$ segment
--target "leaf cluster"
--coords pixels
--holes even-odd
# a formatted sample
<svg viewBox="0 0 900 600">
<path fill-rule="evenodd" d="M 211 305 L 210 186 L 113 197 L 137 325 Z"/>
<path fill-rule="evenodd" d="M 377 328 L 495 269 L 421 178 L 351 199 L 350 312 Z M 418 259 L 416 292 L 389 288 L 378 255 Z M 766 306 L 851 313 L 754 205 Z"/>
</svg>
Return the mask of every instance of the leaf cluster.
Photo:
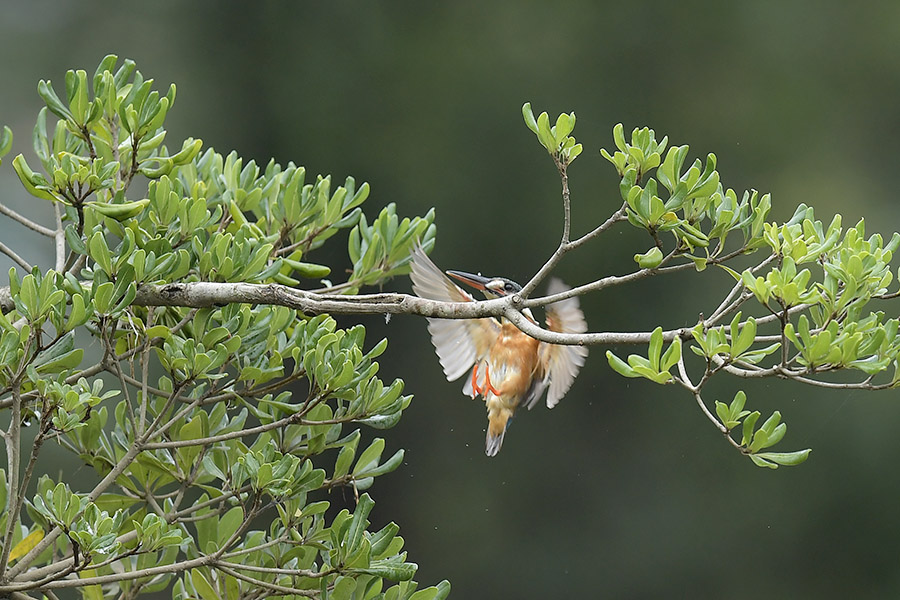
<svg viewBox="0 0 900 600">
<path fill-rule="evenodd" d="M 635 260 L 641 268 L 657 268 L 664 260 L 662 233 L 674 235 L 673 255 L 680 255 L 690 259 L 698 270 L 704 270 L 709 262 L 717 262 L 723 257 L 729 232 L 741 232 L 743 241 L 736 253 L 750 253 L 761 244 L 759 237 L 771 206 L 770 195 L 760 196 L 755 190 L 743 192 L 740 198 L 734 190 L 722 187 L 715 154 L 708 154 L 704 163 L 699 158 L 686 168 L 689 146 L 670 146 L 667 135 L 658 140 L 653 129 L 635 127 L 629 140 L 625 138 L 623 124 L 617 124 L 612 131 L 616 149 L 613 153 L 601 148 L 601 155 L 614 165 L 620 177 L 619 191 L 625 204 L 628 221 L 635 227 L 646 230 L 654 240 L 655 248 L 635 255 Z"/>
<path fill-rule="evenodd" d="M 363 326 L 340 328 L 330 315 L 309 316 L 281 306 L 231 303 L 202 309 L 134 306 L 140 285 L 200 282 L 312 284 L 348 294 L 408 271 L 409 253 L 417 242 L 430 249 L 434 242 L 433 210 L 422 217 L 400 217 L 391 203 L 369 224 L 362 209 L 371 189 L 349 177 L 336 187 L 329 176 L 308 177 L 303 166 L 245 161 L 234 152 L 224 156 L 190 138 L 173 154 L 164 145 L 166 117 L 176 98 L 173 84 L 164 95 L 129 62 L 108 55 L 90 78 L 83 70 L 67 72 L 64 95 L 42 80 L 38 91 L 46 106 L 39 114 L 32 142 L 41 166 L 35 171 L 20 153 L 12 163 L 26 191 L 57 206 L 61 224 L 54 237 L 65 243 L 54 269 L 9 272 L 12 309 L 0 316 L 0 407 L 8 416 L 7 440 L 18 444 L 11 466 L 23 457 L 30 465 L 21 479 L 0 471 L 0 553 L 0 596 L 36 568 L 93 598 L 115 593 L 130 597 L 171 588 L 175 597 L 237 598 L 256 593 L 339 598 L 425 600 L 447 596 L 449 584 L 418 590 L 395 523 L 369 531 L 373 499 L 362 492 L 403 463 L 402 448 L 385 454 L 386 442 L 362 432 L 394 427 L 411 401 L 399 378 L 387 383 L 380 378 L 377 358 L 387 349 L 387 340 L 368 346 Z M 73 492 L 65 478 L 32 472 L 44 441 L 52 439 L 80 458 L 95 474 L 82 482 L 91 492 Z M 346 235 L 350 278 L 336 285 L 326 280 L 332 268 L 309 258 L 341 232 Z M 329 491 L 345 487 L 356 501 L 355 511 L 332 509 Z M 11 136 L 6 128 L 0 136 L 0 154 L 9 150 Z M 28 448 L 21 430 L 34 427 L 36 441 Z M 34 476 L 38 494 L 24 494 Z"/>
</svg>

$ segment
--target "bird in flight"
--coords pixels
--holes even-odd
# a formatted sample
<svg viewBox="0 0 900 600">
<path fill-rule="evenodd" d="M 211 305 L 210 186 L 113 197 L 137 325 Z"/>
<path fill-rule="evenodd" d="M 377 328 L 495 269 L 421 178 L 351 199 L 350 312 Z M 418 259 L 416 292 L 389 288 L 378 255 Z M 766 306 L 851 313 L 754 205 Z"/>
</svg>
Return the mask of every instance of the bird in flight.
<svg viewBox="0 0 900 600">
<path fill-rule="evenodd" d="M 547 391 L 547 408 L 553 408 L 570 388 L 588 353 L 584 346 L 550 344 L 528 336 L 507 319 L 490 317 L 477 319 L 428 319 L 428 329 L 448 382 L 466 375 L 462 392 L 473 398 L 481 395 L 486 405 L 489 421 L 486 438 L 486 455 L 495 456 L 499 451 L 511 419 L 519 406 L 534 407 Z M 426 299 L 453 302 L 472 302 L 475 298 L 448 278 L 427 256 L 420 245 L 413 250 L 410 276 L 415 294 Z M 545 306 L 546 324 L 551 331 L 565 333 L 585 333 L 587 325 L 576 296 Z M 518 293 L 523 288 L 512 280 L 502 277 L 489 277 L 458 271 L 446 271 L 448 275 L 483 293 L 489 299 Z M 559 293 L 570 288 L 557 278 L 549 282 L 548 295 Z M 523 312 L 528 319 L 538 323 L 527 307 Z"/>
</svg>

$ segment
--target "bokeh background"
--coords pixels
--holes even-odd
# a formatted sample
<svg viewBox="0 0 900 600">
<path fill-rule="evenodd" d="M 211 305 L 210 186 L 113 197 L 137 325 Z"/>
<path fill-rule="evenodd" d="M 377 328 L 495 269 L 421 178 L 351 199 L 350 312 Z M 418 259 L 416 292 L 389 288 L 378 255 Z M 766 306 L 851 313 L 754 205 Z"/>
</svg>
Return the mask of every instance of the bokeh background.
<svg viewBox="0 0 900 600">
<path fill-rule="evenodd" d="M 5 5 L 0 23 L 0 121 L 14 128 L 17 152 L 31 156 L 30 133 L 38 110 L 37 79 L 50 79 L 61 86 L 67 68 L 93 69 L 107 52 L 134 59 L 145 76 L 178 84 L 178 98 L 168 121 L 170 146 L 187 136 L 261 162 L 293 160 L 310 171 L 371 182 L 370 216 L 392 201 L 408 216 L 437 208 L 438 243 L 432 256 L 440 266 L 527 279 L 552 251 L 560 236 L 559 182 L 551 162 L 521 120 L 520 106 L 529 100 L 537 110 L 577 112 L 576 135 L 586 150 L 570 171 L 576 234 L 587 231 L 618 206 L 617 177 L 597 150 L 611 147 L 612 125 L 650 126 L 700 156 L 715 151 L 725 186 L 773 193 L 775 218 L 787 218 L 800 202 L 814 205 L 821 220 L 842 212 L 846 225 L 866 216 L 869 231 L 893 232 L 900 216 L 896 195 L 900 80 L 900 2 L 541 2 L 534 0 L 427 2 L 118 2 L 30 0 Z M 784 449 L 815 448 L 808 463 L 795 469 L 761 470 L 732 450 L 682 391 L 615 376 L 597 347 L 568 396 L 553 412 L 540 408 L 516 419 L 499 458 L 487 459 L 483 452 L 484 409 L 444 380 L 421 318 L 368 319 L 372 338 L 389 334 L 392 343 L 381 364 L 384 378 L 403 377 L 416 398 L 399 426 L 388 434 L 388 449 L 407 448 L 405 466 L 376 483 L 374 522 L 398 521 L 422 583 L 451 579 L 455 598 L 886 598 L 900 595 L 898 394 L 825 391 L 774 380 L 746 387 L 752 409 L 781 410 L 790 427 Z M 693 324 L 730 284 L 726 274 L 711 272 L 658 279 L 582 300 L 593 330 L 644 330 Z M 634 268 L 631 256 L 647 249 L 647 241 L 622 228 L 567 258 L 558 273 L 573 284 Z M 19 188 L 8 160 L 0 168 L 0 200 L 23 210 L 45 210 Z M 49 253 L 4 219 L 0 238 L 34 261 L 49 265 Z M 730 399 L 741 382 L 718 381 L 709 398 Z M 386 288 L 408 292 L 405 277 Z M 345 264 L 339 252 L 321 258 Z"/>
</svg>

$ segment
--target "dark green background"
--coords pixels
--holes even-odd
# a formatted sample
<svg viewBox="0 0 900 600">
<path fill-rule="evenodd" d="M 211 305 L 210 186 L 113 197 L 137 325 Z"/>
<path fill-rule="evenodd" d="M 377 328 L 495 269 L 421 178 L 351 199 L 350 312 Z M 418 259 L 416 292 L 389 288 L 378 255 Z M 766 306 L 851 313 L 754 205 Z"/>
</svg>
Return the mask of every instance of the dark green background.
<svg viewBox="0 0 900 600">
<path fill-rule="evenodd" d="M 553 113 L 575 110 L 584 153 L 571 170 L 575 233 L 585 232 L 618 207 L 617 177 L 597 149 L 611 146 L 612 125 L 649 126 L 699 156 L 715 151 L 725 186 L 773 193 L 775 218 L 786 218 L 800 202 L 814 205 L 823 221 L 840 211 L 847 226 L 866 215 L 870 232 L 897 229 L 896 184 L 900 119 L 900 4 L 821 2 L 392 2 L 124 3 L 35 1 L 6 5 L 0 23 L 0 120 L 17 134 L 14 151 L 31 155 L 29 138 L 38 108 L 37 79 L 50 77 L 60 89 L 66 68 L 93 69 L 106 52 L 135 59 L 144 75 L 179 87 L 169 126 L 170 147 L 188 136 L 259 161 L 292 161 L 341 180 L 349 173 L 372 184 L 368 215 L 392 201 L 408 216 L 436 207 L 439 238 L 433 257 L 440 266 L 527 279 L 556 246 L 560 232 L 559 183 L 551 162 L 520 119 L 523 101 Z M 407 448 L 406 466 L 376 483 L 374 522 L 398 521 L 422 583 L 450 578 L 456 598 L 885 598 L 900 595 L 898 489 L 897 394 L 820 391 L 777 380 L 747 387 L 751 408 L 781 410 L 790 427 L 784 449 L 815 448 L 809 462 L 797 469 L 761 470 L 731 450 L 684 392 L 612 374 L 600 348 L 594 348 L 572 391 L 552 413 L 542 407 L 517 419 L 498 459 L 483 456 L 484 409 L 444 380 L 421 318 L 370 319 L 372 336 L 389 334 L 392 343 L 381 365 L 384 378 L 403 377 L 416 398 L 401 424 L 388 435 L 388 449 Z M 582 300 L 593 330 L 644 330 L 693 324 L 730 284 L 726 274 L 712 272 L 667 277 Z M 647 240 L 621 228 L 566 259 L 558 273 L 573 284 L 635 268 L 630 256 L 647 249 Z M 0 170 L 0 200 L 24 210 L 45 210 L 18 187 L 7 158 Z M 4 220 L 0 239 L 47 267 L 50 254 Z M 740 382 L 722 380 L 709 393 L 730 400 Z M 409 291 L 406 279 L 389 283 L 387 289 Z"/>
</svg>

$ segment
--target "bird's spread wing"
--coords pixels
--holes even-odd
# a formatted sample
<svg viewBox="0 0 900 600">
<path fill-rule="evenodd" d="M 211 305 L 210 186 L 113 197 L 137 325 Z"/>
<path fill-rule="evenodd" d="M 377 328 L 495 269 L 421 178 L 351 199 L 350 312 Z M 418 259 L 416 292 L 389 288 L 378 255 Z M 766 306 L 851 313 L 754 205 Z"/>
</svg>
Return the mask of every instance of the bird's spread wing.
<svg viewBox="0 0 900 600">
<path fill-rule="evenodd" d="M 494 318 L 456 320 L 428 318 L 428 328 L 447 379 L 452 382 L 465 374 L 472 368 L 476 361 L 484 359 L 487 355 L 491 346 L 499 333 L 499 323 Z M 411 272 L 410 277 L 413 284 L 413 290 L 419 297 L 435 300 L 455 302 L 474 301 L 473 297 L 453 283 L 428 257 L 420 246 L 416 246 L 412 253 Z M 470 377 L 466 382 L 467 387 L 471 386 Z"/>
<path fill-rule="evenodd" d="M 588 349 L 583 346 L 549 344 L 544 342 L 540 348 L 540 369 L 542 377 L 536 379 L 525 401 L 529 409 L 535 405 L 545 389 L 549 388 L 546 403 L 549 408 L 553 408 L 565 394 L 571 386 L 588 353 Z M 583 333 L 587 331 L 587 325 L 576 296 L 545 306 L 547 327 L 552 331 L 564 333 Z M 552 295 L 571 289 L 558 279 L 553 278 L 548 287 L 547 294 Z"/>
</svg>

